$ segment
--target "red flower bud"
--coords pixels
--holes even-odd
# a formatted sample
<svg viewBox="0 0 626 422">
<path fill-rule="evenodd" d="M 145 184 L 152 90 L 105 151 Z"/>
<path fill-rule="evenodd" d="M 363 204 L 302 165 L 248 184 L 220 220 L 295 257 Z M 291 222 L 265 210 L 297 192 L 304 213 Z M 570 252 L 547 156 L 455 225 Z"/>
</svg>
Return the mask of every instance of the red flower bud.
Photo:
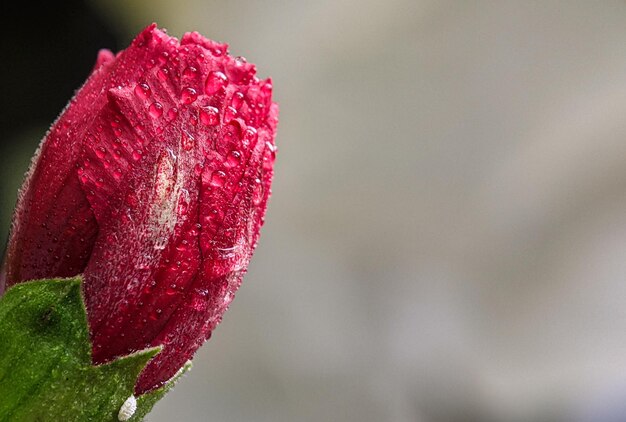
<svg viewBox="0 0 626 422">
<path fill-rule="evenodd" d="M 127 48 L 116 55 L 101 50 L 92 74 L 45 137 L 30 168 L 18 199 L 0 289 L 27 280 L 84 274 L 84 293 L 91 333 L 94 363 L 101 363 L 146 347 L 163 346 L 162 352 L 148 364 L 137 382 L 136 392 L 140 394 L 157 387 L 174 375 L 212 333 L 237 290 L 255 247 L 263 221 L 273 170 L 278 106 L 271 101 L 272 81 L 257 79 L 255 65 L 228 55 L 227 46 L 204 38 L 197 33 L 186 33 L 180 42 L 150 25 Z"/>
</svg>

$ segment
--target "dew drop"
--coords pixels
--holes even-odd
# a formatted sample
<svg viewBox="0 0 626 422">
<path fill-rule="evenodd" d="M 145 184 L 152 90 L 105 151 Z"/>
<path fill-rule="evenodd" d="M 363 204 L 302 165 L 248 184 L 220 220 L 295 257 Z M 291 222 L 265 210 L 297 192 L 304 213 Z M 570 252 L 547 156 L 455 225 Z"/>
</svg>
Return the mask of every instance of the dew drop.
<svg viewBox="0 0 626 422">
<path fill-rule="evenodd" d="M 225 54 L 225 50 L 223 46 L 218 46 L 220 47 L 215 47 L 211 49 L 210 50 L 213 55 L 219 57 Z"/>
<path fill-rule="evenodd" d="M 216 93 L 221 89 L 226 86 L 227 82 L 228 82 L 227 78 L 225 74 L 219 71 L 213 71 L 209 73 L 207 78 L 205 82 L 205 93 L 208 95 L 212 95 Z"/>
<path fill-rule="evenodd" d="M 160 103 L 156 102 L 155 102 L 149 106 L 149 115 L 153 118 L 160 118 L 163 113 L 163 107 Z"/>
<path fill-rule="evenodd" d="M 230 168 L 238 166 L 240 164 L 241 156 L 240 152 L 238 151 L 232 150 L 228 155 L 226 160 L 225 165 Z"/>
<path fill-rule="evenodd" d="M 210 106 L 200 110 L 199 116 L 200 120 L 204 125 L 211 126 L 216 126 L 219 121 L 219 111 L 217 108 Z"/>
<path fill-rule="evenodd" d="M 165 51 L 159 56 L 158 60 L 160 65 L 164 65 L 167 61 L 169 57 L 169 53 L 166 51 Z"/>
<path fill-rule="evenodd" d="M 188 66 L 183 72 L 183 76 L 189 78 L 194 78 L 197 76 L 198 72 L 196 68 L 192 66 Z"/>
<path fill-rule="evenodd" d="M 255 206 L 258 206 L 261 202 L 263 198 L 263 187 L 261 184 L 261 180 L 258 178 L 254 180 L 256 185 L 253 191 L 253 195 L 252 200 Z"/>
<path fill-rule="evenodd" d="M 217 248 L 218 255 L 218 259 L 224 260 L 233 258 L 236 256 L 237 248 L 234 246 L 230 247 L 224 248 Z"/>
<path fill-rule="evenodd" d="M 225 113 L 224 118 L 226 122 L 229 122 L 235 118 L 236 118 L 237 114 L 238 114 L 237 110 L 233 107 L 232 106 L 228 106 L 226 109 Z"/>
<path fill-rule="evenodd" d="M 96 156 L 101 159 L 105 157 L 106 153 L 106 149 L 104 147 L 100 147 L 95 150 L 95 152 Z"/>
<path fill-rule="evenodd" d="M 134 415 L 137 409 L 137 402 L 135 397 L 131 394 L 122 405 L 118 413 L 118 420 L 122 422 L 127 421 Z"/>
<path fill-rule="evenodd" d="M 224 127 L 222 131 L 222 135 L 224 144 L 229 144 L 237 142 L 241 139 L 241 127 L 236 120 L 234 121 Z M 244 146 L 248 146 L 245 143 Z"/>
<path fill-rule="evenodd" d="M 269 141 L 266 141 L 266 148 L 271 152 L 274 157 L 275 155 L 277 150 L 277 146 L 273 144 Z"/>
<path fill-rule="evenodd" d="M 133 151 L 132 156 L 133 160 L 137 161 L 141 159 L 141 154 L 137 151 Z"/>
<path fill-rule="evenodd" d="M 245 83 L 249 78 L 250 76 L 246 70 L 246 66 L 245 66 L 247 62 L 245 58 L 241 56 L 239 56 L 232 62 L 232 66 L 227 67 L 226 71 L 230 79 L 236 82 L 244 81 Z"/>
<path fill-rule="evenodd" d="M 244 99 L 244 94 L 241 92 L 237 92 L 233 95 L 231 103 L 232 107 L 236 110 L 240 109 L 243 103 Z"/>
<path fill-rule="evenodd" d="M 151 91 L 149 86 L 145 83 L 138 83 L 134 89 L 135 95 L 141 99 L 145 100 L 151 96 Z"/>
<path fill-rule="evenodd" d="M 157 72 L 157 76 L 160 80 L 164 82 L 168 79 L 169 71 L 167 68 L 160 68 Z"/>
<path fill-rule="evenodd" d="M 215 187 L 223 187 L 225 182 L 226 176 L 226 174 L 222 171 L 217 171 L 213 173 L 211 177 L 210 184 Z"/>
<path fill-rule="evenodd" d="M 162 309 L 158 308 L 155 311 L 150 314 L 150 319 L 152 319 L 154 321 L 158 320 L 161 316 L 162 312 Z"/>
<path fill-rule="evenodd" d="M 272 92 L 273 88 L 272 83 L 268 81 L 264 84 L 263 85 L 261 88 L 262 93 L 267 97 L 271 97 Z"/>
<path fill-rule="evenodd" d="M 167 111 L 167 116 L 169 120 L 174 120 L 178 115 L 178 109 L 175 107 L 174 107 Z"/>
<path fill-rule="evenodd" d="M 190 104 L 194 102 L 197 98 L 198 94 L 197 94 L 196 90 L 190 87 L 185 87 L 182 92 L 181 97 L 183 104 Z"/>
<path fill-rule="evenodd" d="M 247 146 L 256 141 L 258 134 L 256 129 L 252 127 L 248 127 L 245 131 L 244 133 L 243 142 L 245 146 Z"/>
</svg>

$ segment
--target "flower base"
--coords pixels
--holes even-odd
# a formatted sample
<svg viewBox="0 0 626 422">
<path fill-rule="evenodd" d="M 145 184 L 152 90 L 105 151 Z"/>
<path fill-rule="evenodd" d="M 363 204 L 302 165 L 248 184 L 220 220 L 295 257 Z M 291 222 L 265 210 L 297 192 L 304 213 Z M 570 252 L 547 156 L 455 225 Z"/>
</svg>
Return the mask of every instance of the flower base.
<svg viewBox="0 0 626 422">
<path fill-rule="evenodd" d="M 85 308 L 81 292 L 81 277 L 67 279 L 37 280 L 16 285 L 9 289 L 0 300 L 0 421 L 66 421 L 140 421 L 175 383 L 180 376 L 190 368 L 190 363 L 163 386 L 136 399 L 131 398 L 138 375 L 149 360 L 159 353 L 159 348 L 146 349 L 101 365 L 93 366 L 91 359 L 91 346 Z"/>
</svg>

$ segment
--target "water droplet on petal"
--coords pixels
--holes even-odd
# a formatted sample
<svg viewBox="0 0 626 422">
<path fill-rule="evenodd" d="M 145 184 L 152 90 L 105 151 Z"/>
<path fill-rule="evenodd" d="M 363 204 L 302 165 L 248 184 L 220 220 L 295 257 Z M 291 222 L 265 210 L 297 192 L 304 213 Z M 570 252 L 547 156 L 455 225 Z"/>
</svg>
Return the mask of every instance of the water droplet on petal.
<svg viewBox="0 0 626 422">
<path fill-rule="evenodd" d="M 164 65 L 167 61 L 169 57 L 169 53 L 166 51 L 165 51 L 159 56 L 158 60 L 160 65 Z"/>
<path fill-rule="evenodd" d="M 237 110 L 233 107 L 232 106 L 228 106 L 226 109 L 225 113 L 224 118 L 226 122 L 229 122 L 235 118 L 236 118 L 237 114 L 238 114 Z"/>
<path fill-rule="evenodd" d="M 255 178 L 255 186 L 253 191 L 253 195 L 252 199 L 255 206 L 258 206 L 261 202 L 263 198 L 263 187 L 261 183 L 261 180 L 257 178 L 256 180 Z"/>
<path fill-rule="evenodd" d="M 218 256 L 219 259 L 223 260 L 232 258 L 236 256 L 237 248 L 234 246 L 230 247 L 224 248 L 217 248 Z"/>
<path fill-rule="evenodd" d="M 201 110 L 199 114 L 200 120 L 204 125 L 211 126 L 215 126 L 219 121 L 219 110 L 214 107 L 210 106 Z"/>
<path fill-rule="evenodd" d="M 190 87 L 185 87 L 182 92 L 181 97 L 183 104 L 190 104 L 194 102 L 197 98 L 198 94 L 197 94 L 196 90 Z"/>
<path fill-rule="evenodd" d="M 160 80 L 164 82 L 165 81 L 168 79 L 169 71 L 167 68 L 160 68 L 157 72 L 157 76 Z"/>
<path fill-rule="evenodd" d="M 151 91 L 149 86 L 145 83 L 138 83 L 134 89 L 135 95 L 141 99 L 145 100 L 151 96 Z"/>
<path fill-rule="evenodd" d="M 246 65 L 247 62 L 245 58 L 241 56 L 239 56 L 232 62 L 232 66 L 228 66 L 226 69 L 227 74 L 230 79 L 237 83 L 241 81 L 245 82 L 249 81 L 250 77 L 252 76 L 251 71 Z"/>
<path fill-rule="evenodd" d="M 232 106 L 235 110 L 239 110 L 243 103 L 244 99 L 244 94 L 241 92 L 237 92 L 233 95 L 231 103 Z"/>
<path fill-rule="evenodd" d="M 235 151 L 231 151 L 228 155 L 225 163 L 227 167 L 231 167 L 231 168 L 239 165 L 240 164 L 241 156 L 240 152 L 233 150 Z"/>
<path fill-rule="evenodd" d="M 215 47 L 211 49 L 210 50 L 213 55 L 219 57 L 225 54 L 225 48 L 222 46 L 218 46 L 220 47 Z"/>
<path fill-rule="evenodd" d="M 223 187 L 225 182 L 226 176 L 226 174 L 222 171 L 214 171 L 211 177 L 210 184 L 215 187 Z"/>
<path fill-rule="evenodd" d="M 256 141 L 258 134 L 256 129 L 252 127 L 248 127 L 245 131 L 243 139 L 243 143 L 246 147 L 247 146 Z"/>
<path fill-rule="evenodd" d="M 226 75 L 219 71 L 213 71 L 209 73 L 205 83 L 205 93 L 208 95 L 212 95 L 216 93 L 221 89 L 226 86 L 228 81 Z"/>
<path fill-rule="evenodd" d="M 262 93 L 267 97 L 271 97 L 272 92 L 273 88 L 272 83 L 268 80 L 261 88 Z"/>
<path fill-rule="evenodd" d="M 194 78 L 197 76 L 198 72 L 196 68 L 192 66 L 188 66 L 183 72 L 183 76 L 189 78 Z"/>
<path fill-rule="evenodd" d="M 169 120 L 174 120 L 178 115 L 178 109 L 175 107 L 174 107 L 169 110 L 168 111 L 167 116 Z"/>
<path fill-rule="evenodd" d="M 151 312 L 149 317 L 150 317 L 151 320 L 155 321 L 159 319 L 162 313 L 162 310 L 160 309 L 156 309 L 155 311 Z"/>
<path fill-rule="evenodd" d="M 163 107 L 160 103 L 156 102 L 152 104 L 151 104 L 149 108 L 149 115 L 153 118 L 159 118 L 163 113 Z"/>
<path fill-rule="evenodd" d="M 275 155 L 275 154 L 277 150 L 277 146 L 273 144 L 269 141 L 266 141 L 266 147 L 271 153 Z"/>
</svg>

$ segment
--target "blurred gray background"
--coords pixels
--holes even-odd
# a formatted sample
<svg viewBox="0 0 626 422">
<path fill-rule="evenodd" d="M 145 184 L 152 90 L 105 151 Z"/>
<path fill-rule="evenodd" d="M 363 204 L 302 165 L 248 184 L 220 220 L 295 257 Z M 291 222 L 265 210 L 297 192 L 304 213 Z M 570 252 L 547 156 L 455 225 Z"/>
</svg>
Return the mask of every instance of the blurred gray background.
<svg viewBox="0 0 626 422">
<path fill-rule="evenodd" d="M 191 29 L 231 45 L 231 52 L 257 64 L 261 76 L 272 76 L 281 111 L 275 184 L 262 239 L 245 281 L 224 321 L 197 355 L 193 371 L 150 414 L 149 421 L 308 421 L 489 422 L 528 421 L 625 422 L 626 413 L 626 1 L 300 1 L 100 0 L 86 3 L 123 49 L 139 30 L 154 20 L 176 37 Z M 50 118 L 14 131 L 1 168 L 4 234 L 22 173 Z"/>
</svg>

